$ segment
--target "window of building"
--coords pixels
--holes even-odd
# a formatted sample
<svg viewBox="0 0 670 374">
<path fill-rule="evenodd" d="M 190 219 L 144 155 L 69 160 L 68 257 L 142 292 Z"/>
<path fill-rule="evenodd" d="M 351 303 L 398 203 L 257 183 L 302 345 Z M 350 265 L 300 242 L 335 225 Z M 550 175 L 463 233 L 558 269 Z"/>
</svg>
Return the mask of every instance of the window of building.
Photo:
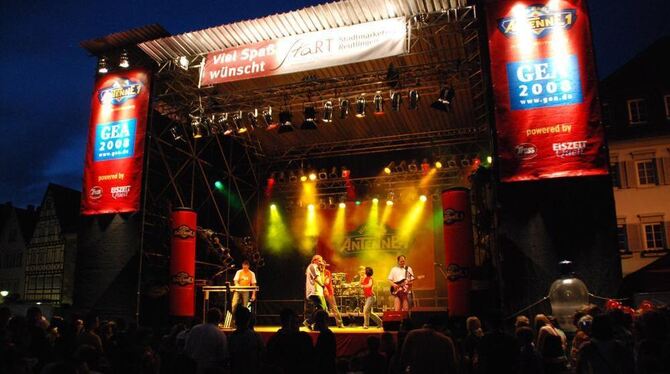
<svg viewBox="0 0 670 374">
<path fill-rule="evenodd" d="M 647 105 L 645 99 L 634 99 L 632 100 L 628 100 L 628 104 L 629 124 L 639 124 L 647 122 Z"/>
<path fill-rule="evenodd" d="M 668 119 L 670 119 L 670 95 L 665 95 L 664 98 L 665 110 L 667 120 Z"/>
<path fill-rule="evenodd" d="M 650 159 L 646 160 L 636 161 L 636 165 L 638 176 L 638 182 L 640 186 L 649 185 L 653 185 L 657 184 L 656 164 L 654 159 Z"/>
<path fill-rule="evenodd" d="M 646 250 L 662 250 L 666 248 L 665 239 L 665 235 L 663 227 L 663 222 L 656 222 L 654 223 L 648 223 L 643 225 L 644 233 L 645 236 L 644 241 Z"/>
<path fill-rule="evenodd" d="M 617 224 L 617 230 L 618 248 L 621 254 L 622 253 L 626 253 L 630 252 L 630 250 L 628 244 L 627 232 L 627 228 L 626 224 Z"/>
<path fill-rule="evenodd" d="M 621 188 L 621 180 L 619 171 L 619 167 L 618 163 L 613 163 L 611 164 L 610 165 L 610 173 L 612 180 L 613 186 L 617 188 Z"/>
</svg>

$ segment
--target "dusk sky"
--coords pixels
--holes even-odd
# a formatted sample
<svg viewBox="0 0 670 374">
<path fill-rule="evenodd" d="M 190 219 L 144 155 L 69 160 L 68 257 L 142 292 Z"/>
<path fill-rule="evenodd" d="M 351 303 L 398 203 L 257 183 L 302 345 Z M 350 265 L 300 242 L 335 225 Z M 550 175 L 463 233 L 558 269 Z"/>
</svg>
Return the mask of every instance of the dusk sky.
<svg viewBox="0 0 670 374">
<path fill-rule="evenodd" d="M 97 61 L 78 45 L 81 41 L 157 22 L 171 33 L 175 34 L 296 9 L 325 1 L 274 1 L 262 0 L 240 1 L 153 1 L 147 0 L 106 2 L 94 1 L 24 1 L 0 0 L 0 122 L 4 134 L 0 139 L 0 203 L 12 201 L 15 206 L 38 205 L 49 181 L 80 190 L 89 114 L 89 101 Z M 666 21 L 670 10 L 670 1 L 666 0 L 589 0 L 599 74 L 605 77 L 661 36 L 670 34 L 670 23 Z"/>
</svg>

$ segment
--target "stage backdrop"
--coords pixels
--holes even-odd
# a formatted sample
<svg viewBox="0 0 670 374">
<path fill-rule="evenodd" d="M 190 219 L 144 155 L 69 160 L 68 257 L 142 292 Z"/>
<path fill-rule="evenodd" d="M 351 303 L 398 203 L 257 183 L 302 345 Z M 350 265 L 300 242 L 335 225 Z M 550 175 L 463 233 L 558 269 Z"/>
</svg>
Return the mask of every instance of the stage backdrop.
<svg viewBox="0 0 670 374">
<path fill-rule="evenodd" d="M 586 0 L 522 0 L 518 1 L 500 0 L 489 0 L 486 7 L 493 89 L 495 100 L 495 113 L 500 176 L 502 181 L 522 181 L 549 178 L 582 176 L 607 174 L 607 164 L 597 96 L 597 78 L 595 70 Z"/>
<path fill-rule="evenodd" d="M 413 288 L 419 290 L 434 289 L 435 281 L 434 226 L 432 201 L 423 202 L 397 202 L 390 208 L 383 201 L 379 201 L 377 208 L 371 201 L 363 201 L 359 206 L 349 201 L 345 208 L 315 209 L 315 216 L 311 220 L 306 208 L 282 213 L 290 224 L 282 234 L 266 226 L 266 249 L 268 254 L 280 255 L 288 251 L 299 251 L 305 256 L 310 256 L 315 253 L 321 254 L 330 265 L 329 269 L 334 273 L 342 272 L 347 274 L 347 281 L 351 281 L 358 271 L 359 266 L 371 266 L 374 270 L 374 276 L 379 290 L 384 291 L 388 286 L 386 279 L 391 269 L 396 263 L 396 257 L 401 254 L 407 255 L 407 264 L 413 268 L 415 276 L 424 276 L 415 282 Z M 280 239 L 286 235 L 292 236 L 290 242 Z M 275 247 L 280 241 L 284 241 L 283 248 Z"/>
<path fill-rule="evenodd" d="M 143 70 L 132 70 L 101 76 L 97 81 L 92 95 L 88 142 L 86 151 L 82 198 L 82 214 L 86 215 L 131 212 L 139 210 L 140 201 L 146 124 L 150 97 L 149 74 Z"/>
</svg>

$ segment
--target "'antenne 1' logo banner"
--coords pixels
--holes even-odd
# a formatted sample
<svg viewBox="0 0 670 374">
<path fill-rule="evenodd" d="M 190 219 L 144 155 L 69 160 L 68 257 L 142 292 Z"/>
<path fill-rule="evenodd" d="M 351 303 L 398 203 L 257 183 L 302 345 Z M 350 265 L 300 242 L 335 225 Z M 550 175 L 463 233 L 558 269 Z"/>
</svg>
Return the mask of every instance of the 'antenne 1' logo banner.
<svg viewBox="0 0 670 374">
<path fill-rule="evenodd" d="M 86 152 L 82 200 L 82 214 L 86 215 L 131 212 L 139 210 L 143 164 L 145 133 L 149 104 L 149 74 L 142 69 L 104 75 L 98 79 L 92 96 L 88 143 Z"/>
<path fill-rule="evenodd" d="M 365 61 L 398 55 L 407 52 L 407 24 L 404 17 L 399 17 L 355 25 L 308 33 L 272 40 L 268 40 L 215 52 L 208 54 L 201 72 L 200 85 L 209 85 L 261 77 L 277 75 Z"/>
<path fill-rule="evenodd" d="M 501 180 L 507 182 L 578 176 L 603 175 L 608 173 L 603 135 L 597 98 L 597 78 L 595 72 L 586 0 L 518 0 L 489 0 L 486 5 L 492 80 L 494 94 L 498 152 Z"/>
</svg>

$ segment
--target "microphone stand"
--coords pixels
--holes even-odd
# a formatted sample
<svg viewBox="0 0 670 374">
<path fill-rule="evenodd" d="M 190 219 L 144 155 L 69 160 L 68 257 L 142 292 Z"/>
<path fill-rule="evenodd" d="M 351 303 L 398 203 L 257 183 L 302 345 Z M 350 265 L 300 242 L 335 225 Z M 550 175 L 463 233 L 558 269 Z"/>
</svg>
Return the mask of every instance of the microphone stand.
<svg viewBox="0 0 670 374">
<path fill-rule="evenodd" d="M 444 269 L 443 270 L 443 265 L 439 263 L 435 263 L 435 265 L 439 270 L 441 274 L 444 278 L 446 280 L 448 280 L 448 276 Z"/>
</svg>

